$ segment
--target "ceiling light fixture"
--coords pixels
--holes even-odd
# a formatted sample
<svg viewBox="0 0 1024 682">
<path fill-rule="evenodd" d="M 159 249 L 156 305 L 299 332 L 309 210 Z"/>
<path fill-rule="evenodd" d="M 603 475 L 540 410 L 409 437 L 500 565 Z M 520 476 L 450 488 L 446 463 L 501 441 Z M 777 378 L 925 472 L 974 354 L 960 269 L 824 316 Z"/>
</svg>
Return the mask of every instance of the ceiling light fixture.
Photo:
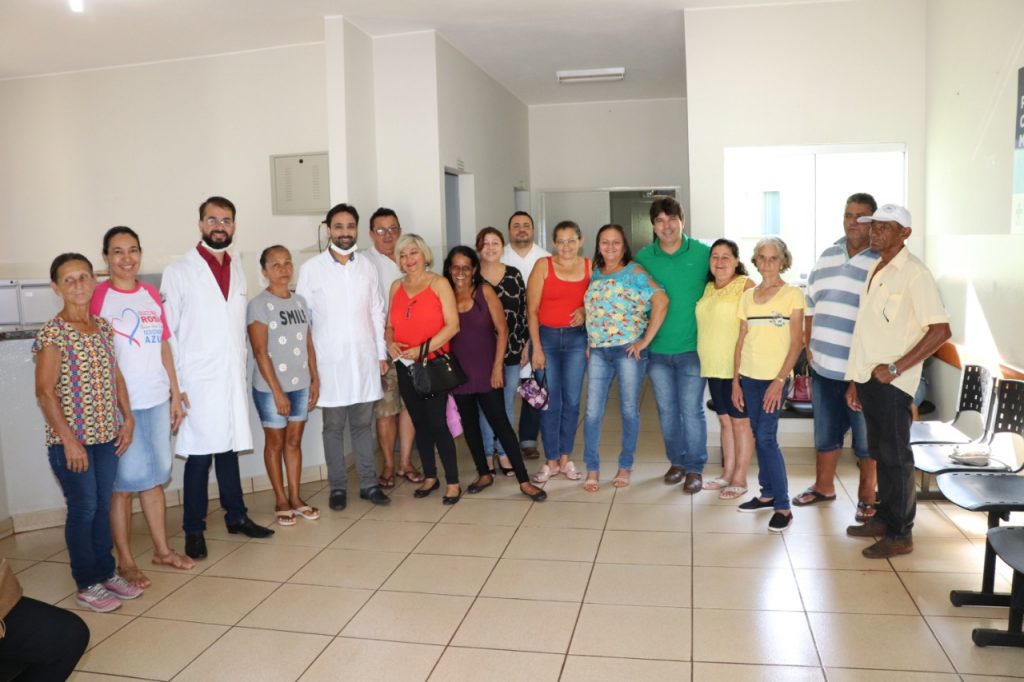
<svg viewBox="0 0 1024 682">
<path fill-rule="evenodd" d="M 625 69 L 622 67 L 612 67 L 610 68 L 605 68 L 574 70 L 561 70 L 556 72 L 556 78 L 559 83 L 573 83 L 596 82 L 619 81 L 624 80 Z"/>
<path fill-rule="evenodd" d="M 76 13 L 80 13 L 84 12 L 84 0 L 69 0 L 69 6 L 71 11 Z"/>
</svg>

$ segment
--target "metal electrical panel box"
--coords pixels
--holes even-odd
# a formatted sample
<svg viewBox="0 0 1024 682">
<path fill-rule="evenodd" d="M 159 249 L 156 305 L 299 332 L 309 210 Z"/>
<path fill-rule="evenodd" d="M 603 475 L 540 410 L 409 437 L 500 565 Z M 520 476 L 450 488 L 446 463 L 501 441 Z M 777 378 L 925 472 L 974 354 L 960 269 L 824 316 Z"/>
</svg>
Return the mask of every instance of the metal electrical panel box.
<svg viewBox="0 0 1024 682">
<path fill-rule="evenodd" d="M 272 210 L 274 215 L 308 215 L 323 214 L 330 208 L 328 156 L 326 152 L 303 154 L 275 155 L 270 156 L 272 192 Z"/>
</svg>

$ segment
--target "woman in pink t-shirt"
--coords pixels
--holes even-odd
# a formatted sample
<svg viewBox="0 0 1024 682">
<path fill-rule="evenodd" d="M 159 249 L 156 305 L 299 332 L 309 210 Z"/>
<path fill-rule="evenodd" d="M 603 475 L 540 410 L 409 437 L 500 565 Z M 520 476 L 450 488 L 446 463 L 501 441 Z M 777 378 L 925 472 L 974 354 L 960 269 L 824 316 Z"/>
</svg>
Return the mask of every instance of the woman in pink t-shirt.
<svg viewBox="0 0 1024 682">
<path fill-rule="evenodd" d="M 131 497 L 138 494 L 154 546 L 152 561 L 154 565 L 191 569 L 195 562 L 169 548 L 165 526 L 165 499 L 163 485 L 170 480 L 172 458 L 170 444 L 170 434 L 177 429 L 185 415 L 168 340 L 170 336 L 159 294 L 154 287 L 137 279 L 142 254 L 138 236 L 130 227 L 117 226 L 107 231 L 103 241 L 103 257 L 109 268 L 109 279 L 97 286 L 92 299 L 91 312 L 107 320 L 113 328 L 116 359 L 126 383 L 136 425 L 134 440 L 119 460 L 110 512 L 111 529 L 118 560 L 118 574 L 139 587 L 146 588 L 152 583 L 137 566 L 130 547 Z"/>
</svg>

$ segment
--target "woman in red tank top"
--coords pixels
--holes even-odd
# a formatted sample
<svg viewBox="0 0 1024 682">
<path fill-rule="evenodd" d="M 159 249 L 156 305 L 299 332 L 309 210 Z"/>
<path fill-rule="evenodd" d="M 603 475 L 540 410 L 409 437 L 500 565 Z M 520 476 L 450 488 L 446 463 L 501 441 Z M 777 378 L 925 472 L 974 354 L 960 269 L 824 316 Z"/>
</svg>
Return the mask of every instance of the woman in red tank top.
<svg viewBox="0 0 1024 682">
<path fill-rule="evenodd" d="M 392 284 L 389 298 L 390 304 L 385 336 L 389 352 L 396 365 L 400 393 L 416 429 L 416 440 L 425 477 L 420 487 L 413 493 L 416 498 L 424 498 L 439 487 L 434 449 L 440 456 L 445 473 L 447 487 L 442 500 L 443 504 L 455 504 L 461 497 L 454 439 L 449 431 L 445 415 L 448 393 L 435 394 L 427 398 L 421 397 L 413 387 L 407 363 L 419 359 L 420 345 L 429 339 L 428 352 L 447 351 L 449 341 L 459 330 L 459 317 L 452 288 L 445 278 L 428 270 L 433 261 L 432 253 L 422 238 L 412 233 L 401 236 L 396 246 L 399 267 L 406 275 Z"/>
<path fill-rule="evenodd" d="M 562 221 L 554 228 L 555 255 L 538 261 L 530 275 L 527 290 L 528 324 L 533 351 L 531 359 L 533 370 L 546 380 L 549 393 L 548 408 L 541 413 L 541 433 L 547 462 L 533 477 L 536 482 L 544 482 L 561 473 L 571 480 L 577 480 L 582 476 L 570 458 L 578 426 L 581 395 L 586 364 L 586 345 L 584 298 L 590 279 L 591 270 L 589 260 L 580 256 L 583 239 L 579 225 L 572 221 Z"/>
</svg>

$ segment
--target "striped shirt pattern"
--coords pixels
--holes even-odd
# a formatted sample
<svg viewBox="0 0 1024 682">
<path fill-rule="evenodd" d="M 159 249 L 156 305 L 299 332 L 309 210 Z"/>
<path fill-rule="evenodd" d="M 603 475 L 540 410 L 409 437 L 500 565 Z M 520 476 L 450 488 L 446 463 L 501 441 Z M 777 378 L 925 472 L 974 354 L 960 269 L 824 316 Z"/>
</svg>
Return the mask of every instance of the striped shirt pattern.
<svg viewBox="0 0 1024 682">
<path fill-rule="evenodd" d="M 845 235 L 823 252 L 810 273 L 806 289 L 807 315 L 813 317 L 810 347 L 812 354 L 812 366 L 819 375 L 836 380 L 844 380 L 861 296 L 869 271 L 880 255 L 868 248 L 850 258 L 847 253 Z"/>
</svg>

